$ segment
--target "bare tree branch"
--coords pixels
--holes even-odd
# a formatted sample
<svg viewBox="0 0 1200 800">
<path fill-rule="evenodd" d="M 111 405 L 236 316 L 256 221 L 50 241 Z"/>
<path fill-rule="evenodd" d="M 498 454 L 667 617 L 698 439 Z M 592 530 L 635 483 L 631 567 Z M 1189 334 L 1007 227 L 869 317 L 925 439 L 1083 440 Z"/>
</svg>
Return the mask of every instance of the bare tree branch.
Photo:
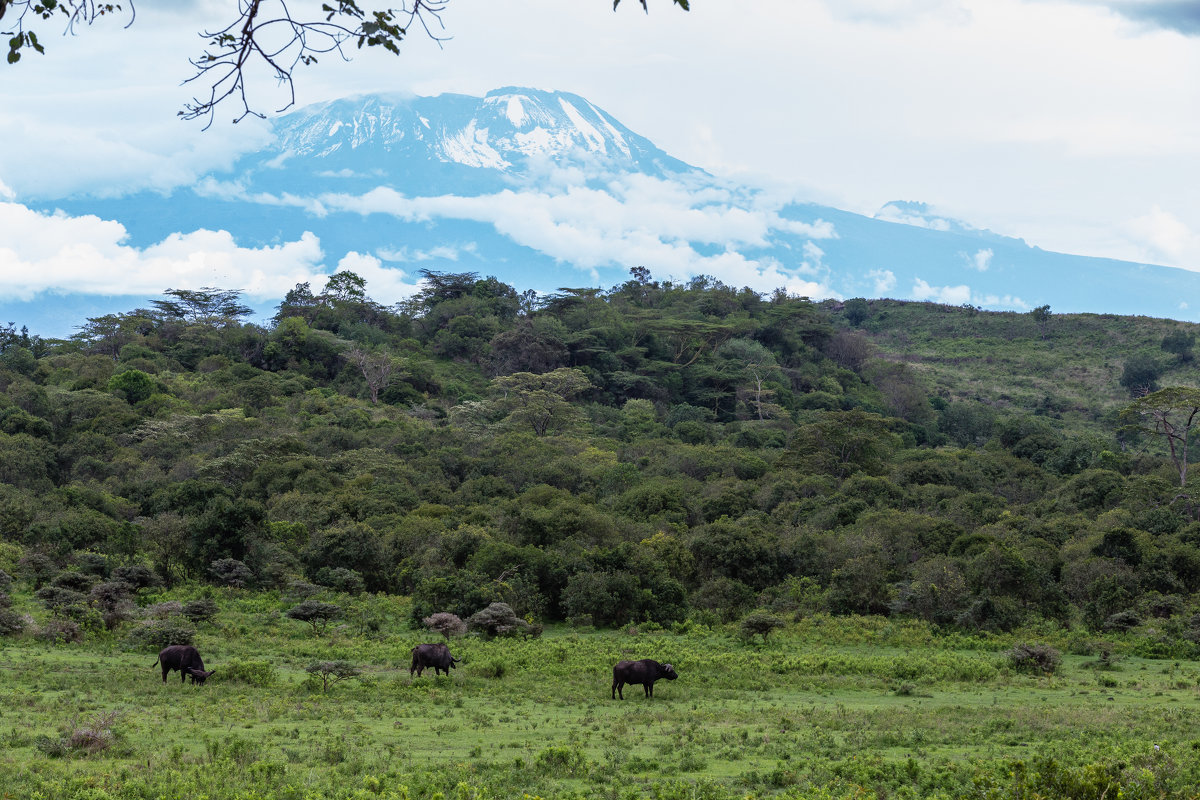
<svg viewBox="0 0 1200 800">
<path fill-rule="evenodd" d="M 227 26 L 199 34 L 207 42 L 201 56 L 189 59 L 197 73 L 184 82 L 208 82 L 208 96 L 192 98 L 177 115 L 186 120 L 206 119 L 204 130 L 211 126 L 217 105 L 233 97 L 240 101 L 241 110 L 234 120 L 235 124 L 249 116 L 264 118 L 248 88 L 257 84 L 261 70 L 287 89 L 288 99 L 276 112 L 281 112 L 296 104 L 293 77 L 295 68 L 317 63 L 318 57 L 331 52 L 348 61 L 347 48 L 380 47 L 394 54 L 415 23 L 427 37 L 440 44 L 448 38 L 441 16 L 451 0 L 402 0 L 399 8 L 365 9 L 359 0 L 322 0 L 319 11 L 311 6 L 312 0 L 237 0 L 237 15 Z M 16 64 L 24 51 L 46 52 L 34 29 L 40 21 L 66 18 L 64 34 L 74 34 L 105 16 L 128 13 L 127 28 L 136 20 L 133 0 L 120 3 L 97 0 L 0 0 L 0 36 L 8 37 L 7 63 Z M 671 0 L 676 6 L 688 11 L 688 0 Z M 306 7 L 306 13 L 293 13 L 293 7 Z M 613 0 L 614 11 L 622 0 Z M 648 0 L 637 0 L 646 9 Z"/>
<path fill-rule="evenodd" d="M 350 60 L 344 48 L 353 43 L 358 49 L 377 46 L 399 55 L 399 45 L 414 22 L 419 22 L 428 37 L 440 43 L 445 40 L 441 15 L 450 0 L 414 0 L 395 9 L 365 11 L 356 0 L 336 0 L 336 4 L 322 3 L 323 19 L 304 19 L 294 15 L 287 0 L 239 0 L 239 17 L 223 29 L 203 32 L 209 46 L 201 56 L 189 60 L 198 72 L 187 83 L 204 78 L 210 83 L 211 91 L 206 99 L 195 98 L 178 113 L 185 120 L 207 118 L 205 129 L 211 126 L 216 106 L 233 95 L 240 99 L 242 111 L 234 120 L 235 124 L 248 116 L 264 117 L 263 113 L 254 109 L 247 94 L 247 71 L 264 66 L 278 83 L 287 87 L 289 99 L 277 112 L 290 108 L 295 102 L 293 72 L 296 67 L 317 63 L 319 55 L 335 52 L 344 60 Z"/>
</svg>

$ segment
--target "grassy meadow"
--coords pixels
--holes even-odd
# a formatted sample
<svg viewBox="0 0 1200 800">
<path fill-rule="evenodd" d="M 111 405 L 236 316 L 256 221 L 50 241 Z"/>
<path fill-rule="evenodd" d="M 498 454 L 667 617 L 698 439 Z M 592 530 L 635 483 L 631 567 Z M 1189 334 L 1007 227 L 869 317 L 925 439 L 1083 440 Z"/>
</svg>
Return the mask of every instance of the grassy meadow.
<svg viewBox="0 0 1200 800">
<path fill-rule="evenodd" d="M 408 628 L 404 599 L 366 596 L 350 601 L 346 624 L 321 634 L 280 614 L 291 604 L 275 594 L 228 591 L 215 596 L 222 612 L 199 628 L 196 642 L 214 676 L 203 686 L 182 685 L 176 672 L 163 684 L 153 652 L 128 649 L 120 638 L 91 637 L 83 644 L 52 645 L 28 636 L 0 640 L 0 798 L 109 798 L 493 798 L 530 796 L 618 798 L 833 797 L 1126 798 L 1195 797 L 1200 783 L 1200 663 L 1139 658 L 1123 633 L 1102 642 L 1073 631 L 1049 630 L 997 635 L 937 634 L 922 622 L 818 615 L 795 621 L 766 642 L 692 624 L 611 631 L 552 627 L 536 640 L 455 638 L 450 647 L 463 661 L 449 677 L 409 677 L 409 649 L 436 636 Z M 657 683 L 653 700 L 628 686 L 624 702 L 610 699 L 611 665 L 624 657 L 673 662 L 681 679 Z M 1062 651 L 1062 663 L 1053 674 L 1018 672 L 1006 654 L 1017 641 L 1051 644 Z M 313 661 L 336 659 L 362 667 L 363 675 L 323 686 L 306 668 Z"/>
</svg>

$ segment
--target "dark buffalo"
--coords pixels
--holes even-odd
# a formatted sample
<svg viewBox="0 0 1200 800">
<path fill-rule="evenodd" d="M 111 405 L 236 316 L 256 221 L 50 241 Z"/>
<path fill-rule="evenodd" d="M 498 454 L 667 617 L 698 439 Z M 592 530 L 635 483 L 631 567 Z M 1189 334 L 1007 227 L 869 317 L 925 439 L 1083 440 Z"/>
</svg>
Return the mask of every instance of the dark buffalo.
<svg viewBox="0 0 1200 800">
<path fill-rule="evenodd" d="M 414 673 L 419 677 L 425 668 L 435 668 L 435 675 L 443 671 L 448 675 L 450 669 L 454 667 L 461 659 L 456 658 L 451 655 L 447 645 L 443 643 L 431 643 L 427 644 L 420 644 L 412 649 L 412 660 L 410 668 L 410 676 Z"/>
<path fill-rule="evenodd" d="M 653 690 L 654 682 L 659 679 L 675 680 L 679 676 L 671 664 L 662 664 L 650 659 L 644 659 L 637 661 L 621 661 L 614 666 L 613 671 L 612 697 L 623 699 L 622 687 L 626 684 L 643 684 L 644 692 L 646 697 L 653 697 Z"/>
<path fill-rule="evenodd" d="M 202 659 L 195 647 L 188 645 L 171 645 L 160 651 L 156 665 L 161 665 L 162 670 L 163 682 L 166 682 L 168 673 L 173 670 L 181 671 L 181 684 L 190 676 L 194 684 L 203 683 L 215 670 L 205 672 Z"/>
</svg>

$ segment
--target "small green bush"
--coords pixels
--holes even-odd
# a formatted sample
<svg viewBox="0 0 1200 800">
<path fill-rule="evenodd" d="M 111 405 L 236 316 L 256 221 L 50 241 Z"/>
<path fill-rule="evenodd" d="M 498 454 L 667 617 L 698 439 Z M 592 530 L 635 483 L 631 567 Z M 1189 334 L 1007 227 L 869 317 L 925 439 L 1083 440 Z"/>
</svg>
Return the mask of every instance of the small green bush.
<svg viewBox="0 0 1200 800">
<path fill-rule="evenodd" d="M 170 645 L 189 645 L 194 643 L 196 630 L 182 626 L 170 620 L 156 620 L 134 627 L 126 636 L 125 643 L 130 649 L 158 651 Z"/>
<path fill-rule="evenodd" d="M 210 598 L 202 597 L 184 604 L 181 609 L 182 614 L 194 623 L 199 623 L 209 621 L 218 613 L 219 609 L 218 605 Z"/>
<path fill-rule="evenodd" d="M 46 622 L 37 632 L 38 637 L 52 644 L 78 643 L 83 641 L 83 627 L 73 619 L 60 619 L 56 618 Z"/>
<path fill-rule="evenodd" d="M 1053 674 L 1061 663 L 1061 654 L 1059 650 L 1049 645 L 1018 643 L 1008 653 L 1009 662 L 1015 670 L 1022 672 L 1030 672 L 1048 674 Z"/>
<path fill-rule="evenodd" d="M 10 608 L 6 602 L 0 608 L 0 636 L 16 636 L 24 632 L 26 625 L 24 617 Z M 7 595 L 1 595 L 5 600 L 9 600 Z"/>
<path fill-rule="evenodd" d="M 474 676 L 492 679 L 499 679 L 503 677 L 507 671 L 507 667 L 505 663 L 502 659 L 497 657 L 471 664 L 469 668 L 469 673 Z"/>
<path fill-rule="evenodd" d="M 278 676 L 275 668 L 269 661 L 239 660 L 233 660 L 222 665 L 220 677 L 224 680 L 247 685 L 261 687 L 268 687 L 275 684 Z"/>
</svg>

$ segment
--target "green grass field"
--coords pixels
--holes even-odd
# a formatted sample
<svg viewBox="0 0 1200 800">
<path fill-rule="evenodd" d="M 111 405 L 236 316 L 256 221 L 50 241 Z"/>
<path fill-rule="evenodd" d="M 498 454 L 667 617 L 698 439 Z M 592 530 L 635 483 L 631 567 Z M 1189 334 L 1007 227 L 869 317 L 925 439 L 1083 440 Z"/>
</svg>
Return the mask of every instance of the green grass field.
<svg viewBox="0 0 1200 800">
<path fill-rule="evenodd" d="M 990 638 L 938 637 L 919 624 L 817 617 L 794 624 L 762 644 L 708 629 L 597 631 L 554 628 L 532 640 L 453 639 L 450 647 L 464 660 L 450 677 L 409 677 L 409 648 L 437 637 L 405 627 L 403 601 L 359 600 L 372 622 L 314 636 L 309 627 L 280 616 L 288 604 L 271 595 L 219 594 L 220 615 L 199 629 L 197 644 L 214 675 L 204 687 L 181 686 L 177 672 L 163 685 L 153 653 L 123 649 L 120 637 L 95 636 L 83 644 L 53 646 L 27 637 L 0 641 L 0 798 L 455 798 L 560 797 L 633 798 L 815 797 L 1146 798 L 1195 796 L 1200 785 L 1200 663 L 1122 657 L 1122 641 L 1111 640 L 1112 663 L 1073 653 L 1090 644 L 1076 633 L 1055 631 Z M 630 657 L 670 661 L 681 679 L 657 684 L 653 700 L 628 686 L 624 702 L 609 699 L 612 663 Z M 1052 676 L 1015 672 L 1005 653 L 1015 641 L 1041 641 L 1063 648 L 1063 664 Z M 364 668 L 363 676 L 322 688 L 304 668 L 317 659 L 344 659 Z"/>
</svg>

